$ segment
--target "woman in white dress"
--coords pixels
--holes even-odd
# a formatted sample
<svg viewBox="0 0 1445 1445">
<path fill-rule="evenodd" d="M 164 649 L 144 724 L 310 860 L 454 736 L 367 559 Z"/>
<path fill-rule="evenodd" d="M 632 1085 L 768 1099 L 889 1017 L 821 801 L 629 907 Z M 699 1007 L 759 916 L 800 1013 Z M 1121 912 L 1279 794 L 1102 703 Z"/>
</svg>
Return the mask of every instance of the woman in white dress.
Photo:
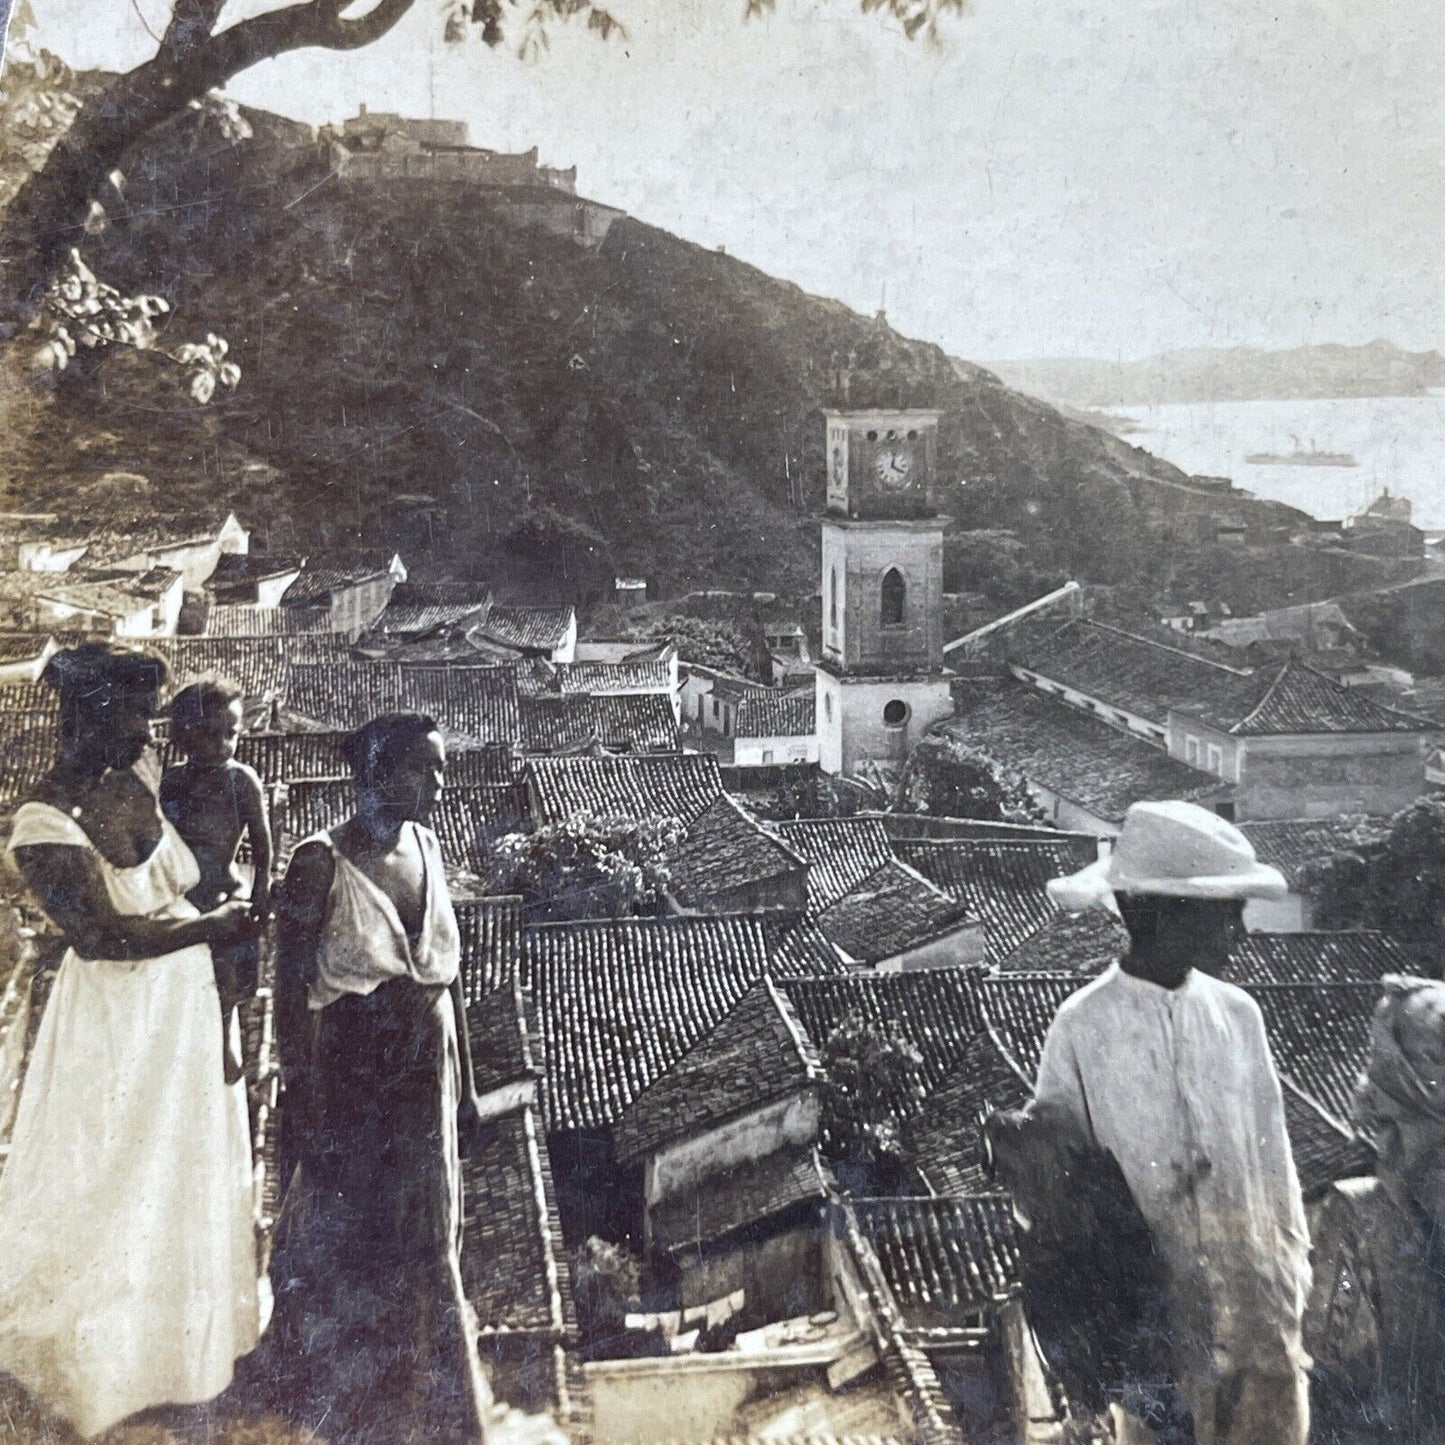
<svg viewBox="0 0 1445 1445">
<path fill-rule="evenodd" d="M 52 657 L 44 678 L 61 693 L 58 763 L 17 812 L 8 850 L 68 945 L 43 1018 L 18 1103 L 10 1155 L 0 1182 L 0 1368 L 86 1438 L 149 1406 L 207 1401 L 229 1385 L 236 1359 L 255 1347 L 259 1321 L 245 1084 L 225 1085 L 221 1063 L 220 1021 L 209 945 L 239 937 L 250 927 L 244 900 L 201 915 L 185 896 L 198 877 L 195 861 L 159 809 L 148 728 L 166 675 L 159 659 L 88 644 Z"/>
</svg>

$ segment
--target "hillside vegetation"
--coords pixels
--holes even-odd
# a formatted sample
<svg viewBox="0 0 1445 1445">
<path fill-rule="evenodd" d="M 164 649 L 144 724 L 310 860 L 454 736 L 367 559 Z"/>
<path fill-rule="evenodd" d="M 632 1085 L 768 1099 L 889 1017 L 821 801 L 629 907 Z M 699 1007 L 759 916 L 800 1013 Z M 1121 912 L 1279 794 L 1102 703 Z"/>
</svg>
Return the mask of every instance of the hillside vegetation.
<svg viewBox="0 0 1445 1445">
<path fill-rule="evenodd" d="M 223 334 L 244 373 L 239 387 L 202 410 L 177 393 L 173 378 L 145 357 L 118 356 L 100 374 L 72 364 L 29 438 L 13 438 L 5 464 L 20 501 L 64 506 L 79 488 L 110 469 L 144 473 L 177 511 L 201 502 L 236 504 L 275 550 L 378 541 L 404 543 L 438 569 L 590 600 L 619 572 L 647 575 L 662 592 L 721 585 L 807 594 L 816 588 L 817 511 L 823 492 L 822 405 L 941 406 L 942 505 L 956 531 L 1007 533 L 1007 570 L 1019 589 L 1056 574 L 1163 589 L 1177 568 L 1198 564 L 1187 515 L 1226 507 L 1232 516 L 1289 521 L 1288 508 L 1196 491 L 1176 468 L 1004 386 L 994 375 L 743 264 L 624 217 L 597 251 L 506 225 L 479 191 L 420 182 L 348 187 L 330 174 L 304 127 L 248 111 L 255 137 L 233 144 L 201 113 L 172 124 L 127 164 L 129 216 L 85 244 L 86 257 L 110 282 L 167 296 L 178 335 Z"/>
</svg>

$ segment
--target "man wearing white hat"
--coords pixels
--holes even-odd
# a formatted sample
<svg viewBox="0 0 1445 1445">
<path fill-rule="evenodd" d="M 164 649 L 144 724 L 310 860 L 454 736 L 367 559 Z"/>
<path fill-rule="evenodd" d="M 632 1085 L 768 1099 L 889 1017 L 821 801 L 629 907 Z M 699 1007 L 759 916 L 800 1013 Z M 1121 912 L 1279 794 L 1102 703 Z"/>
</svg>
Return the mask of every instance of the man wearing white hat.
<svg viewBox="0 0 1445 1445">
<path fill-rule="evenodd" d="M 1127 955 L 1061 1005 L 1044 1044 L 1035 1093 L 1037 1107 L 1054 1107 L 1073 1119 L 1087 1140 L 1113 1153 L 1154 1238 L 1168 1276 L 1172 1354 L 1180 1388 L 1193 1411 L 1198 1445 L 1304 1445 L 1308 1432 L 1307 1358 L 1301 1342 L 1301 1317 L 1309 1280 L 1309 1245 L 1299 1185 L 1286 1132 L 1282 1095 L 1258 1007 L 1246 993 L 1215 976 L 1225 968 L 1247 899 L 1280 897 L 1288 887 L 1279 872 L 1259 863 L 1248 840 L 1231 824 L 1190 803 L 1134 804 L 1109 857 L 1049 886 L 1062 908 L 1114 907 L 1132 938 Z M 1148 1439 L 1142 1424 L 1126 1416 L 1121 1441 Z"/>
</svg>

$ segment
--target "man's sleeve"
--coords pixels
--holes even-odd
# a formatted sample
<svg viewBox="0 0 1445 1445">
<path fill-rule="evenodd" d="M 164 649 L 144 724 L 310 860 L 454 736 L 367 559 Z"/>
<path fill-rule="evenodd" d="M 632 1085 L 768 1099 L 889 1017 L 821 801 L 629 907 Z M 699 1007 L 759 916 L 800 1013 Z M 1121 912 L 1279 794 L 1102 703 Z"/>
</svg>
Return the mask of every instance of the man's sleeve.
<svg viewBox="0 0 1445 1445">
<path fill-rule="evenodd" d="M 1055 1016 L 1046 1036 L 1041 1055 L 1032 1108 L 1038 1110 L 1051 1110 L 1064 1114 L 1074 1122 L 1087 1140 L 1095 1143 L 1082 1076 L 1072 1036 L 1069 1014 L 1060 1014 Z"/>
<path fill-rule="evenodd" d="M 1256 1122 L 1262 1174 L 1286 1257 L 1283 1261 L 1292 1275 L 1302 1308 L 1310 1284 L 1309 1237 L 1301 1190 L 1287 1131 L 1282 1084 L 1274 1064 L 1259 1008 L 1251 1001 L 1247 1026 L 1250 1033 L 1250 1056 L 1256 1059 Z"/>
</svg>

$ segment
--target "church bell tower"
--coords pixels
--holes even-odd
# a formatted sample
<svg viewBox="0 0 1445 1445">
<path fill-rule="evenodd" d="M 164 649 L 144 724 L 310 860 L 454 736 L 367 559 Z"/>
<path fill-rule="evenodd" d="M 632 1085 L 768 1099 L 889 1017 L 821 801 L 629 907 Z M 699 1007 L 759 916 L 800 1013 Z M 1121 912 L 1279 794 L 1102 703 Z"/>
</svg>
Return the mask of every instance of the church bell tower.
<svg viewBox="0 0 1445 1445">
<path fill-rule="evenodd" d="M 943 668 L 942 601 L 942 520 L 935 512 L 938 412 L 930 410 L 826 411 L 828 480 L 827 513 L 822 524 L 822 660 L 816 671 L 820 766 L 829 773 L 853 773 L 862 762 L 899 762 L 930 726 L 953 711 L 948 679 Z"/>
</svg>

